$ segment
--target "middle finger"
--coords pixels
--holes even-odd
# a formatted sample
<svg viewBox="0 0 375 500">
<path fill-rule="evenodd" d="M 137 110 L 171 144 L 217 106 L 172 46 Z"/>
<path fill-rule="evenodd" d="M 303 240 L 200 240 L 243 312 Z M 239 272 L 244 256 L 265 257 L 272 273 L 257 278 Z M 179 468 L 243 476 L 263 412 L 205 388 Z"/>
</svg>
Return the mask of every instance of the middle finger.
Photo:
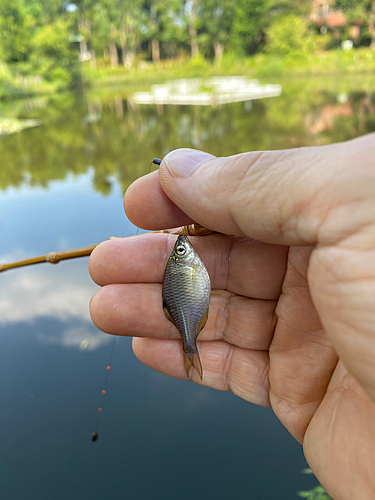
<svg viewBox="0 0 375 500">
<path fill-rule="evenodd" d="M 90 310 L 92 318 L 97 327 L 105 332 L 120 335 L 166 339 L 179 339 L 179 334 L 175 326 L 165 318 L 162 306 L 162 298 L 161 284 L 115 284 L 105 286 L 95 294 L 90 304 Z M 235 295 L 225 291 L 212 291 L 208 320 L 206 325 L 199 337 L 199 340 L 221 340 L 245 349 L 262 350 L 267 350 L 270 345 L 276 322 L 274 311 L 276 306 L 276 301 L 251 299 Z"/>
<path fill-rule="evenodd" d="M 243 296 L 267 300 L 275 300 L 280 296 L 282 282 L 285 274 L 287 254 L 287 247 L 262 243 L 248 238 L 218 234 L 214 234 L 207 236 L 193 237 L 189 238 L 206 266 L 210 275 L 212 288 L 224 290 Z M 135 237 L 114 239 L 102 243 L 92 252 L 89 265 L 92 278 L 98 285 L 133 283 L 162 283 L 165 267 L 176 240 L 176 235 L 150 233 Z"/>
</svg>

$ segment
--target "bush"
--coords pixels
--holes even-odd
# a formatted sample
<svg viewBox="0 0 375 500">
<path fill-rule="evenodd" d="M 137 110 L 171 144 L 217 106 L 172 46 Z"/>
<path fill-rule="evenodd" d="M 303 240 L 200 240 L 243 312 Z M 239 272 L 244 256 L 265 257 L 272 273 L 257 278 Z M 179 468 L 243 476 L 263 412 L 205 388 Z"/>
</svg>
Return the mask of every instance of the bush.
<svg viewBox="0 0 375 500">
<path fill-rule="evenodd" d="M 298 60 L 307 58 L 309 54 L 315 53 L 317 46 L 317 37 L 309 31 L 308 23 L 298 16 L 292 14 L 277 19 L 268 29 L 266 33 L 268 38 L 268 43 L 266 47 L 266 52 L 274 56 L 278 57 Z"/>
<path fill-rule="evenodd" d="M 30 59 L 31 67 L 49 81 L 60 80 L 63 86 L 69 85 L 74 72 L 74 68 L 77 64 L 77 55 L 73 48 L 73 46 L 69 40 L 69 35 L 70 23 L 59 17 L 55 22 L 42 26 L 36 32 L 31 42 L 32 52 Z"/>
</svg>

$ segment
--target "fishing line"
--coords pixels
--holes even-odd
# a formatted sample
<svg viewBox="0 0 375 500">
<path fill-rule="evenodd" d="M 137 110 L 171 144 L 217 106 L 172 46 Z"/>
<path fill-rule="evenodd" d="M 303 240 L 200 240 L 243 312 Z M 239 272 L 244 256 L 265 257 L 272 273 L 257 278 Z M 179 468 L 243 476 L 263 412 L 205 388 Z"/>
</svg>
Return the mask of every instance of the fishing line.
<svg viewBox="0 0 375 500">
<path fill-rule="evenodd" d="M 179 221 L 182 232 L 182 234 L 187 234 L 184 229 L 182 225 L 180 217 L 177 215 L 177 217 Z"/>
<path fill-rule="evenodd" d="M 109 374 L 111 368 L 115 345 L 117 337 L 118 336 L 114 336 L 112 343 L 111 342 L 110 352 L 107 365 L 99 401 L 99 404 L 97 409 L 97 413 L 95 429 L 91 436 L 91 440 L 94 442 L 98 440 L 98 433 L 100 420 L 100 416 L 103 410 L 103 406 L 104 398 L 107 393 L 107 389 Z M 148 173 L 150 173 L 153 164 L 159 166 L 163 160 L 157 159 L 159 158 L 154 158 L 150 164 Z M 139 229 L 137 227 L 136 236 L 139 234 Z"/>
<path fill-rule="evenodd" d="M 117 336 L 114 336 L 113 340 L 111 344 L 110 352 L 105 374 L 100 397 L 99 403 L 97 411 L 96 426 L 95 425 L 96 430 L 92 434 L 91 438 L 94 443 L 98 438 L 98 434 L 100 418 L 102 411 L 103 404 L 104 400 L 104 396 L 106 395 L 107 391 L 108 379 L 111 368 L 115 345 Z"/>
</svg>

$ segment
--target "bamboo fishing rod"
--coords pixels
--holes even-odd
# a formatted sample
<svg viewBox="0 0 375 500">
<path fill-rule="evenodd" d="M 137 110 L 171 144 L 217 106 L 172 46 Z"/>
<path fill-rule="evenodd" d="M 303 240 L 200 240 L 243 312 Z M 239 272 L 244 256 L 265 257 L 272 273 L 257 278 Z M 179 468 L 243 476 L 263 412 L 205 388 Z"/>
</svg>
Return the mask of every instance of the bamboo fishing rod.
<svg viewBox="0 0 375 500">
<path fill-rule="evenodd" d="M 26 266 L 47 262 L 54 264 L 56 264 L 63 260 L 72 259 L 82 257 L 89 256 L 97 245 L 97 244 L 91 246 L 57 252 L 50 252 L 44 255 L 30 258 L 10 263 L 6 263 L 0 264 L 0 272 L 10 269 Z"/>
<path fill-rule="evenodd" d="M 50 252 L 44 255 L 9 263 L 0 264 L 0 272 L 11 269 L 48 262 L 53 264 L 57 264 L 61 261 L 71 259 L 90 256 L 92 252 L 100 243 L 91 246 L 68 250 L 64 251 Z M 159 231 L 155 231 L 155 233 L 165 233 L 178 235 L 181 234 L 185 234 L 189 236 L 205 235 L 213 233 L 212 231 L 196 223 L 194 224 L 173 229 Z M 114 239 L 118 239 L 121 237 L 110 237 L 109 240 Z M 123 238 L 136 237 L 134 235 Z"/>
</svg>

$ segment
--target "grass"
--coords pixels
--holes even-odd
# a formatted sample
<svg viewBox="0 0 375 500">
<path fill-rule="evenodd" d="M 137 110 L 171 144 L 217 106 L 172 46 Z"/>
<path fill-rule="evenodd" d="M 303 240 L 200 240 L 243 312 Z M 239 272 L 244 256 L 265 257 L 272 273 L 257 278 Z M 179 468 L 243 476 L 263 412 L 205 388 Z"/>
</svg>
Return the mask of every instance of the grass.
<svg viewBox="0 0 375 500">
<path fill-rule="evenodd" d="M 219 65 L 200 57 L 193 59 L 184 59 L 163 61 L 158 64 L 154 64 L 142 61 L 132 70 L 127 70 L 123 67 L 113 68 L 103 67 L 95 70 L 91 69 L 87 63 L 82 65 L 81 72 L 83 84 L 93 90 L 110 87 L 114 90 L 122 90 L 122 94 L 130 94 L 136 91 L 149 89 L 151 85 L 165 82 L 171 80 L 181 78 L 240 75 L 267 80 L 298 77 L 350 75 L 352 77 L 359 75 L 366 75 L 370 77 L 375 74 L 375 51 L 368 48 L 361 48 L 345 52 L 339 49 L 313 54 L 296 54 L 278 58 L 268 54 L 258 54 L 254 56 L 240 58 L 232 54 L 226 54 Z M 45 81 L 34 75 L 29 76 L 29 83 L 26 88 L 20 80 L 19 76 L 15 76 L 15 71 L 0 62 L 0 99 L 20 97 L 26 95 L 50 94 L 62 89 L 60 85 Z"/>
<path fill-rule="evenodd" d="M 363 48 L 352 50 L 346 53 L 340 49 L 316 54 L 293 56 L 285 57 L 281 59 L 265 54 L 258 54 L 254 56 L 241 59 L 230 54 L 224 57 L 220 65 L 215 64 L 202 58 L 195 59 L 188 59 L 184 61 L 167 61 L 159 64 L 145 63 L 130 71 L 122 67 L 114 68 L 103 68 L 96 70 L 91 70 L 87 65 L 83 70 L 83 76 L 88 85 L 94 88 L 108 86 L 126 86 L 130 92 L 148 87 L 153 84 L 163 83 L 169 80 L 181 78 L 205 77 L 227 75 L 243 75 L 253 78 L 264 78 L 329 75 L 348 74 L 352 75 L 361 74 L 375 74 L 375 51 L 370 49 Z"/>
</svg>

